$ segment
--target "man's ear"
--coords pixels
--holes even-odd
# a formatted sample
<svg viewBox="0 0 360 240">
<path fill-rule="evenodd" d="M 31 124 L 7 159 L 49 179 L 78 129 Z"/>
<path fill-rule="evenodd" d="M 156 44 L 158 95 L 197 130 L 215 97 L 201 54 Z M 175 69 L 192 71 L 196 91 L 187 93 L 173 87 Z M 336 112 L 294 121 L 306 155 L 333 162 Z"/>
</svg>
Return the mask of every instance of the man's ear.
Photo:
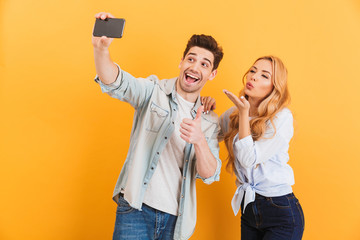
<svg viewBox="0 0 360 240">
<path fill-rule="evenodd" d="M 215 77 L 217 73 L 217 69 L 215 69 L 215 71 L 214 69 L 210 75 L 208 80 L 213 80 Z"/>
<path fill-rule="evenodd" d="M 178 67 L 179 67 L 180 70 L 181 66 L 181 65 L 184 59 L 182 57 L 181 60 Z"/>
</svg>

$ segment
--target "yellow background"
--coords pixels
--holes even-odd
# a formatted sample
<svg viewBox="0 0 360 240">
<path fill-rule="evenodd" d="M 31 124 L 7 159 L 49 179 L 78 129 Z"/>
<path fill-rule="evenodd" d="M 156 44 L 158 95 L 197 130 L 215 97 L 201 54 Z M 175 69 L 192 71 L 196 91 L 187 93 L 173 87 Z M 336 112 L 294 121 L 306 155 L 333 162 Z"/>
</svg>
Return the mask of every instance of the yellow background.
<svg viewBox="0 0 360 240">
<path fill-rule="evenodd" d="M 290 165 L 294 168 L 296 183 L 293 190 L 303 205 L 306 222 L 304 240 L 335 239 L 360 239 L 360 180 L 359 146 L 360 86 L 360 4 L 359 0 L 303 1 L 284 0 L 194 1 L 105 0 L 101 1 L 69 0 L 56 1 L 2 0 L 0 4 L 0 177 L 0 240 L 37 239 L 111 239 L 114 223 L 116 206 L 111 199 L 113 189 L 127 152 L 134 109 L 102 93 L 93 80 L 95 74 L 91 38 L 95 12 L 106 11 L 127 20 L 123 39 L 114 40 L 110 49 L 114 60 L 134 76 L 143 77 L 153 74 L 166 78 L 178 76 L 178 65 L 187 41 L 193 33 L 212 34 L 224 48 L 225 54 L 217 77 L 206 85 L 202 93 L 216 98 L 218 115 L 232 105 L 220 90 L 227 89 L 237 93 L 240 89 L 242 75 L 257 57 L 268 54 L 279 56 L 288 68 L 293 111 L 295 118 L 295 134 L 290 147 Z M 198 181 L 198 221 L 193 239 L 240 239 L 240 218 L 233 216 L 230 203 L 235 188 L 234 178 L 223 169 L 220 182 L 209 186 Z M 221 156 L 224 161 L 227 153 L 222 143 Z"/>
</svg>

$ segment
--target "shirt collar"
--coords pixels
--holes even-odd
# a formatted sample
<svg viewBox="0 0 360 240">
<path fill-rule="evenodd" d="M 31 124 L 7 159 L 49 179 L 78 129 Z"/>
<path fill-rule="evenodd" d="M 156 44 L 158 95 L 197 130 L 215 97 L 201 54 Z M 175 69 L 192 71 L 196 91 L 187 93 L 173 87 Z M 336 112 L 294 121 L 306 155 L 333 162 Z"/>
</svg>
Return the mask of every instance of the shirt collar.
<svg viewBox="0 0 360 240">
<path fill-rule="evenodd" d="M 176 91 L 176 85 L 177 77 L 163 81 L 159 81 L 163 84 L 163 89 L 166 95 L 171 95 L 169 94 L 173 95 L 171 96 L 174 102 L 177 103 L 177 100 L 176 95 L 178 94 Z M 191 111 L 192 118 L 193 117 L 194 119 L 197 113 L 197 109 L 201 106 L 201 102 L 200 97 L 199 95 Z"/>
</svg>

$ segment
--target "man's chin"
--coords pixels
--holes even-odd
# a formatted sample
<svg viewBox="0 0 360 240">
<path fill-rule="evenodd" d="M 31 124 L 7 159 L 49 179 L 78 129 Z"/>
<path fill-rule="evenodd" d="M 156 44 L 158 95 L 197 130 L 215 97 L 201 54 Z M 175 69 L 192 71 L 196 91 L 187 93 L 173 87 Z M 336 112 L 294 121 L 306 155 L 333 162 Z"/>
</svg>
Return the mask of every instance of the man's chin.
<svg viewBox="0 0 360 240">
<path fill-rule="evenodd" d="M 197 84 L 195 85 L 189 85 L 191 86 L 187 85 L 182 85 L 180 86 L 182 91 L 188 93 L 196 93 L 199 89 L 200 88 L 196 86 L 198 86 Z"/>
</svg>

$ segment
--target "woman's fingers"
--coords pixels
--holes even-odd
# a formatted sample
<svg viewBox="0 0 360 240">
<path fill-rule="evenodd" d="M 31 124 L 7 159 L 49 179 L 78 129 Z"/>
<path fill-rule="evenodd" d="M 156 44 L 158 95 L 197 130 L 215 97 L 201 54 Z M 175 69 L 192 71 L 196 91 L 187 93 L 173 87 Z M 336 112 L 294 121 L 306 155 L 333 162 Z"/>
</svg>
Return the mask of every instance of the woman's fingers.
<svg viewBox="0 0 360 240">
<path fill-rule="evenodd" d="M 250 106 L 250 104 L 244 96 L 241 96 L 240 98 L 240 102 L 241 100 L 244 105 L 244 107 L 249 108 Z"/>
<path fill-rule="evenodd" d="M 201 97 L 201 101 L 203 106 L 204 106 L 204 113 L 208 113 L 210 110 L 214 110 L 216 105 L 216 102 L 214 98 L 208 96 L 206 97 Z"/>
<path fill-rule="evenodd" d="M 209 101 L 209 106 L 211 106 L 210 110 L 215 110 L 216 108 L 216 100 L 213 98 L 212 97 Z"/>
<path fill-rule="evenodd" d="M 244 103 L 234 94 L 233 93 L 226 90 L 223 90 L 223 91 L 227 96 L 235 105 L 236 107 L 240 108 L 244 107 Z"/>
</svg>

